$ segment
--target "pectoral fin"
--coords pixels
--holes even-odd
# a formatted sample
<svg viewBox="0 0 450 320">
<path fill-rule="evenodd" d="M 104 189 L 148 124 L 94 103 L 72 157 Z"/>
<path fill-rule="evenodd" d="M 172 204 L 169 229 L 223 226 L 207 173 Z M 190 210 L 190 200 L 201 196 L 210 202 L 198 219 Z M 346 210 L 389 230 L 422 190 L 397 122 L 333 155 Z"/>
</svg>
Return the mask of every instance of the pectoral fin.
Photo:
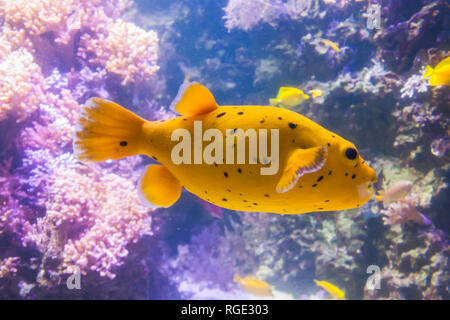
<svg viewBox="0 0 450 320">
<path fill-rule="evenodd" d="M 175 111 L 182 115 L 187 116 L 194 116 L 210 112 L 217 108 L 218 106 L 211 92 L 204 86 L 199 83 L 190 82 L 188 76 L 184 82 L 181 86 L 176 97 L 172 103 L 170 108 Z"/>
<path fill-rule="evenodd" d="M 141 200 L 146 206 L 151 208 L 164 207 L 169 207 L 175 203 L 179 198 L 181 194 L 182 187 L 176 176 L 175 178 L 168 169 L 161 165 L 148 165 L 144 171 L 140 179 L 138 187 L 138 193 Z"/>
<path fill-rule="evenodd" d="M 323 146 L 304 149 L 298 149 L 293 152 L 288 159 L 288 160 L 282 175 L 276 187 L 276 191 L 279 193 L 283 193 L 288 191 L 295 186 L 298 180 L 302 175 L 320 170 L 325 163 L 328 155 L 327 148 Z"/>
</svg>

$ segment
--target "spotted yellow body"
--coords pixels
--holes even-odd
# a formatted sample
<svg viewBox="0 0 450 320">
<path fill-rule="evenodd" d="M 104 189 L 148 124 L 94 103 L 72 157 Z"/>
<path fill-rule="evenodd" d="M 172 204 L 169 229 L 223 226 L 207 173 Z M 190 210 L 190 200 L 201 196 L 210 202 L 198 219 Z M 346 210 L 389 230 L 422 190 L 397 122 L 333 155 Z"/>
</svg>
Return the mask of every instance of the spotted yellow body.
<svg viewBox="0 0 450 320">
<path fill-rule="evenodd" d="M 145 202 L 151 205 L 168 207 L 178 199 L 182 186 L 188 191 L 209 202 L 224 208 L 235 210 L 294 214 L 317 211 L 332 211 L 359 207 L 369 200 L 372 194 L 369 189 L 370 182 L 376 180 L 376 175 L 357 153 L 352 161 L 344 156 L 348 148 L 356 150 L 353 144 L 301 115 L 289 110 L 264 106 L 217 106 L 211 93 L 203 86 L 195 83 L 182 93 L 175 104 L 176 110 L 180 110 L 186 115 L 167 120 L 150 122 L 137 117 L 127 110 L 113 103 L 96 98 L 91 100 L 82 111 L 74 143 L 75 153 L 80 160 L 103 161 L 107 159 L 117 159 L 136 154 L 144 154 L 156 159 L 162 166 L 152 166 L 144 172 L 138 190 Z M 261 175 L 261 169 L 269 164 L 249 164 L 249 143 L 246 143 L 246 160 L 244 164 L 232 164 L 222 163 L 174 164 L 172 152 L 180 140 L 171 141 L 173 132 L 181 128 L 187 130 L 193 138 L 195 123 L 201 123 L 203 132 L 211 128 L 218 129 L 225 139 L 228 130 L 241 129 L 268 130 L 279 129 L 279 168 L 277 174 Z M 203 140 L 202 145 L 203 150 L 212 142 Z M 271 141 L 269 137 L 267 150 L 271 150 Z M 196 153 L 192 142 L 190 154 Z M 224 159 L 227 152 L 224 141 Z M 233 155 L 237 148 L 232 148 Z"/>
</svg>

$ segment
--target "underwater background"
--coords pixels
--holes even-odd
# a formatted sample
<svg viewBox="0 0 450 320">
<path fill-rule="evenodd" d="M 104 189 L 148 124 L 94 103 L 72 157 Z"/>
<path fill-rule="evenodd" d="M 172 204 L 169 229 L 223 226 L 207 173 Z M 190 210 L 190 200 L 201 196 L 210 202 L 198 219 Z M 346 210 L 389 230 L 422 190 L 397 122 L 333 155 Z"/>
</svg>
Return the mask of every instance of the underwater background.
<svg viewBox="0 0 450 320">
<path fill-rule="evenodd" d="M 328 299 L 333 297 L 313 280 L 321 280 L 340 288 L 348 299 L 450 299 L 449 255 L 450 209 L 449 177 L 450 141 L 449 115 L 450 95 L 449 85 L 431 86 L 424 74 L 426 66 L 434 67 L 450 54 L 450 4 L 444 0 L 166 0 L 0 0 L 0 299 L 261 299 L 234 281 L 235 275 L 254 277 L 270 286 L 275 299 Z M 321 93 L 292 109 L 354 143 L 378 176 L 377 191 L 388 190 L 395 182 L 408 181 L 411 187 L 407 195 L 389 203 L 373 200 L 354 210 L 286 215 L 229 211 L 205 202 L 184 191 L 180 200 L 168 209 L 147 209 L 137 197 L 136 184 L 144 166 L 154 161 L 142 155 L 111 162 L 82 164 L 73 157 L 72 140 L 80 106 L 93 95 L 117 102 L 150 121 L 176 117 L 169 107 L 186 75 L 210 88 L 219 105 L 267 105 L 282 86 Z M 69 288 L 69 279 L 78 272 L 82 274 L 79 288 Z M 380 280 L 375 289 L 373 279 Z"/>
</svg>

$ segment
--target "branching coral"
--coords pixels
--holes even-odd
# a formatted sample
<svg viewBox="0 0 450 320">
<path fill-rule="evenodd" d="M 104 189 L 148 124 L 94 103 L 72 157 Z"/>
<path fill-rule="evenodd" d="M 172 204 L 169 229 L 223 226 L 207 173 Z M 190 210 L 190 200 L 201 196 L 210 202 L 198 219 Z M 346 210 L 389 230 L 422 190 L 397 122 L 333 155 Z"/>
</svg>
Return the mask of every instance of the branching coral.
<svg viewBox="0 0 450 320">
<path fill-rule="evenodd" d="M 27 118 L 29 114 L 36 110 L 38 103 L 45 101 L 44 86 L 44 79 L 41 73 L 40 67 L 35 63 L 32 55 L 24 49 L 11 52 L 7 55 L 3 61 L 0 60 L 0 77 L 2 80 L 2 84 L 0 87 L 0 120 L 6 119 L 10 115 L 16 118 L 16 122 L 20 122 Z"/>
<path fill-rule="evenodd" d="M 10 257 L 2 260 L 0 260 L 0 278 L 5 277 L 11 274 L 15 274 L 17 271 L 17 267 L 19 263 L 20 259 L 19 257 Z"/>
<path fill-rule="evenodd" d="M 416 208 L 418 201 L 417 195 L 412 194 L 407 196 L 404 200 L 401 200 L 391 203 L 387 209 L 380 210 L 383 216 L 383 220 L 384 224 L 388 225 L 392 225 L 404 223 L 408 221 L 414 221 L 422 225 L 431 225 L 431 222 L 421 213 Z"/>
<path fill-rule="evenodd" d="M 126 247 L 130 242 L 136 242 L 142 235 L 151 235 L 151 219 L 148 215 L 148 210 L 141 204 L 133 187 L 133 182 L 112 173 L 107 173 L 96 166 L 84 166 L 75 164 L 70 156 L 64 155 L 59 158 L 66 164 L 60 163 L 47 180 L 47 187 L 45 193 L 40 199 L 41 205 L 46 205 L 46 216 L 37 219 L 36 224 L 31 225 L 32 231 L 24 237 L 24 241 L 27 245 L 34 244 L 49 258 L 63 260 L 61 272 L 65 272 L 75 265 L 79 267 L 84 275 L 89 271 L 96 271 L 102 276 L 115 277 L 114 269 L 122 264 L 124 259 L 128 254 Z"/>
<path fill-rule="evenodd" d="M 108 26 L 104 33 L 99 33 L 94 37 L 88 34 L 83 35 L 82 42 L 85 48 L 80 51 L 81 56 L 87 58 L 87 52 L 91 52 L 96 58 L 89 59 L 91 63 L 103 65 L 109 72 L 120 75 L 123 79 L 122 84 L 124 85 L 130 82 L 141 81 L 147 79 L 160 68 L 155 64 L 158 57 L 158 38 L 155 32 L 151 31 L 147 32 L 131 23 L 125 22 L 119 19 Z"/>
<path fill-rule="evenodd" d="M 112 1 L 98 0 L 89 1 L 77 0 L 18 0 L 14 1 L 4 0 L 0 0 L 0 16 L 4 16 L 7 25 L 17 30 L 24 30 L 29 36 L 33 37 L 40 36 L 46 33 L 52 33 L 55 37 L 55 43 L 67 44 L 72 40 L 75 33 L 83 27 L 92 27 L 94 32 L 98 26 L 103 27 L 103 24 L 110 19 L 117 18 L 131 3 L 127 0 L 116 0 Z"/>
<path fill-rule="evenodd" d="M 224 9 L 225 13 L 224 19 L 226 20 L 225 25 L 228 30 L 235 28 L 239 28 L 245 31 L 249 30 L 256 26 L 260 21 L 271 24 L 282 17 L 288 17 L 292 19 L 298 19 L 306 16 L 313 5 L 314 0 L 290 0 L 286 1 L 276 0 L 257 0 L 253 1 L 239 0 L 230 0 Z"/>
</svg>

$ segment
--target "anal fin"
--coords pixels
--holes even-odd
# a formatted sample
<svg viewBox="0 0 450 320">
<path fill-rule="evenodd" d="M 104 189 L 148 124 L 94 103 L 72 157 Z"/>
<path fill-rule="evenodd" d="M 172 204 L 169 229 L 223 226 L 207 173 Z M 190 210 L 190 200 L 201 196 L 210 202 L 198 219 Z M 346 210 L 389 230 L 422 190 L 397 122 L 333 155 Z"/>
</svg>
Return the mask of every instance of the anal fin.
<svg viewBox="0 0 450 320">
<path fill-rule="evenodd" d="M 326 161 L 328 153 L 327 148 L 323 146 L 305 149 L 298 149 L 293 152 L 288 159 L 286 166 L 280 179 L 276 187 L 276 191 L 279 193 L 287 192 L 295 186 L 298 180 L 302 175 L 320 170 L 322 168 Z"/>
<path fill-rule="evenodd" d="M 164 207 L 170 207 L 180 198 L 182 187 L 177 178 L 173 176 L 171 172 L 165 167 L 161 165 L 150 165 L 145 168 L 138 185 L 138 193 L 141 200 L 146 206 L 151 208 Z"/>
</svg>

